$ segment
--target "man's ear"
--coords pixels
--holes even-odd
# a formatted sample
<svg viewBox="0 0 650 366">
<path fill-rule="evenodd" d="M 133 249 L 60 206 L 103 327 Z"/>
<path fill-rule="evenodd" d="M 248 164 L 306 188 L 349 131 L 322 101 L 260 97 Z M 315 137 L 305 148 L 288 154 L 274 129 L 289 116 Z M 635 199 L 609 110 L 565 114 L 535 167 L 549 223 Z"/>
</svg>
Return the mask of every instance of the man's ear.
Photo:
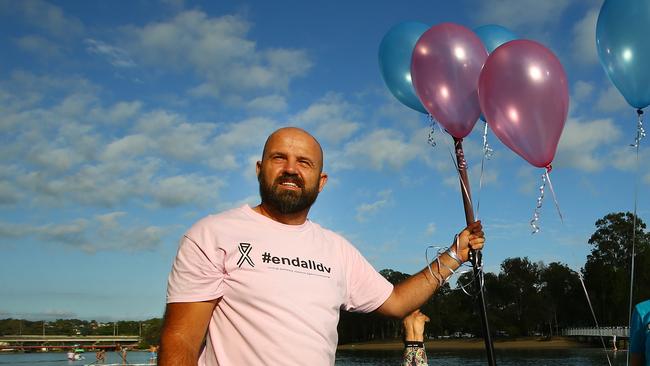
<svg viewBox="0 0 650 366">
<path fill-rule="evenodd" d="M 320 174 L 319 183 L 319 193 L 322 191 L 326 184 L 328 179 L 328 175 L 326 173 L 322 173 Z"/>
<path fill-rule="evenodd" d="M 261 169 L 261 161 L 257 161 L 256 164 L 256 176 L 259 176 Z"/>
</svg>

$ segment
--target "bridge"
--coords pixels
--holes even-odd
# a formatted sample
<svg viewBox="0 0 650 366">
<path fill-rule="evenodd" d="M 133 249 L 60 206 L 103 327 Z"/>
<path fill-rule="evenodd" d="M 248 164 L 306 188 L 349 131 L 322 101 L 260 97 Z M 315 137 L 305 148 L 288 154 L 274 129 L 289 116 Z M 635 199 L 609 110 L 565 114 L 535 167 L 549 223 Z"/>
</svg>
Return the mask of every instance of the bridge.
<svg viewBox="0 0 650 366">
<path fill-rule="evenodd" d="M 612 337 L 629 338 L 629 327 L 618 326 L 620 327 L 594 327 L 572 328 L 567 328 L 563 330 L 563 335 L 566 336 L 599 337 L 599 336 L 606 337 Z"/>
<path fill-rule="evenodd" d="M 619 345 L 619 339 L 629 339 L 629 327 L 619 326 L 617 327 L 594 327 L 572 328 L 567 328 L 562 331 L 564 336 L 570 336 L 586 338 L 598 337 L 607 338 L 611 338 L 612 342 L 611 343 L 613 350 L 617 350 Z M 628 346 L 624 345 L 622 346 L 626 347 Z"/>
<path fill-rule="evenodd" d="M 10 335 L 8 336 L 0 336 L 0 350 L 7 349 L 18 349 L 22 350 L 35 349 L 50 349 L 55 348 L 59 349 L 66 348 L 113 348 L 118 344 L 128 346 L 135 345 L 140 342 L 140 336 L 77 336 L 55 335 L 39 336 L 41 335 Z"/>
</svg>

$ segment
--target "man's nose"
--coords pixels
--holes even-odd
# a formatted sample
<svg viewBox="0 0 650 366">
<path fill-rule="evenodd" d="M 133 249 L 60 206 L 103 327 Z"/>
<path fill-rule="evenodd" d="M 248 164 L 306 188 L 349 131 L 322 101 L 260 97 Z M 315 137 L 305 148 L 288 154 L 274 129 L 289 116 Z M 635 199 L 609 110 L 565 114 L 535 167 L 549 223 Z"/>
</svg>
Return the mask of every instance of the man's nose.
<svg viewBox="0 0 650 366">
<path fill-rule="evenodd" d="M 285 163 L 283 168 L 284 172 L 292 174 L 296 174 L 297 172 L 297 161 L 294 159 L 286 159 Z"/>
</svg>

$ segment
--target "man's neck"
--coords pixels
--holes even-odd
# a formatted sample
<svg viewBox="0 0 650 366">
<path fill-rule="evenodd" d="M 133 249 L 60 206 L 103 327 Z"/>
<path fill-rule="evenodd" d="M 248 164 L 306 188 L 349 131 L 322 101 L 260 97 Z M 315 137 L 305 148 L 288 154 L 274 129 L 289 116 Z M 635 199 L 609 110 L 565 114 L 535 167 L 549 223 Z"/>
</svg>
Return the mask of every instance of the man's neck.
<svg viewBox="0 0 650 366">
<path fill-rule="evenodd" d="M 302 225 L 306 221 L 308 213 L 308 209 L 296 213 L 288 214 L 284 214 L 280 213 L 268 206 L 263 203 L 259 205 L 252 208 L 256 212 L 273 220 L 287 225 Z"/>
</svg>

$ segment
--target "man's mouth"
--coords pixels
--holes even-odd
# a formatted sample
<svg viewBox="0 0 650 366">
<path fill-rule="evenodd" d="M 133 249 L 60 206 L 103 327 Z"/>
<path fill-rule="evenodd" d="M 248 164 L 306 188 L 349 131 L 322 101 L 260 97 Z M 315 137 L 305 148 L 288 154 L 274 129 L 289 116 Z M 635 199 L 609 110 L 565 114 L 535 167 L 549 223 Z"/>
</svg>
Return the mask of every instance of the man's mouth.
<svg viewBox="0 0 650 366">
<path fill-rule="evenodd" d="M 277 180 L 277 185 L 281 186 L 285 188 L 293 190 L 297 190 L 301 189 L 303 185 L 299 178 L 291 177 L 281 177 L 281 178 Z"/>
<path fill-rule="evenodd" d="M 296 183 L 290 182 L 283 182 L 279 184 L 286 187 L 300 188 L 299 187 Z"/>
</svg>

